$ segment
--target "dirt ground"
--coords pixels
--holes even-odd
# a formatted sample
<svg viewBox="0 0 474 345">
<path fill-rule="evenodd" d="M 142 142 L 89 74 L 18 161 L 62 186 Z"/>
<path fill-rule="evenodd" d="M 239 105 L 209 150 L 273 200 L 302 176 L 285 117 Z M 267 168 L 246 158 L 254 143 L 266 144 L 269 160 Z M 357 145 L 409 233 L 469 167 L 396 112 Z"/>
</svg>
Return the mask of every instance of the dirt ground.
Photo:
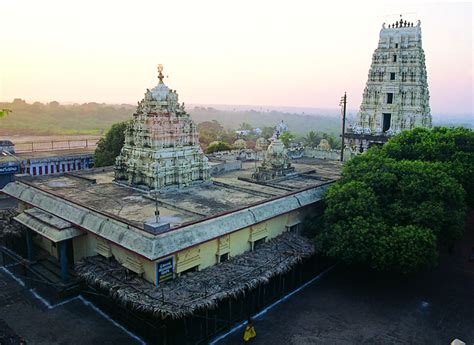
<svg viewBox="0 0 474 345">
<path fill-rule="evenodd" d="M 37 135 L 30 133 L 14 133 L 13 131 L 9 132 L 8 130 L 0 130 L 0 140 L 10 140 L 15 144 L 35 142 L 35 143 L 42 142 L 60 141 L 69 140 L 74 140 L 99 139 L 102 137 L 99 135 L 59 135 L 55 134 L 47 135 Z"/>
<path fill-rule="evenodd" d="M 440 266 L 432 271 L 412 277 L 400 278 L 377 275 L 367 272 L 359 272 L 342 267 L 337 267 L 323 278 L 276 307 L 255 321 L 257 338 L 249 344 L 291 345 L 328 344 L 448 344 L 457 337 L 468 344 L 474 344 L 474 262 L 468 262 L 468 256 L 474 244 L 474 212 L 471 211 L 466 227 L 466 233 L 463 241 L 456 249 L 454 255 L 442 254 Z M 242 344 L 242 329 L 217 343 L 221 345 Z"/>
</svg>

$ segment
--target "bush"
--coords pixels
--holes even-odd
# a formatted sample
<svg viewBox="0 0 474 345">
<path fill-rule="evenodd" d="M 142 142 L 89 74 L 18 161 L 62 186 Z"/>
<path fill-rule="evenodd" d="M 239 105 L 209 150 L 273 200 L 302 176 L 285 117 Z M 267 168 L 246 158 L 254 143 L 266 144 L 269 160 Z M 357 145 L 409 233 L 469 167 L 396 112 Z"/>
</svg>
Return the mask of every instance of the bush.
<svg viewBox="0 0 474 345">
<path fill-rule="evenodd" d="M 229 151 L 232 150 L 232 146 L 229 144 L 225 142 L 220 141 L 218 142 L 214 142 L 209 145 L 206 150 L 206 153 L 209 154 L 215 152 L 225 151 Z"/>
</svg>

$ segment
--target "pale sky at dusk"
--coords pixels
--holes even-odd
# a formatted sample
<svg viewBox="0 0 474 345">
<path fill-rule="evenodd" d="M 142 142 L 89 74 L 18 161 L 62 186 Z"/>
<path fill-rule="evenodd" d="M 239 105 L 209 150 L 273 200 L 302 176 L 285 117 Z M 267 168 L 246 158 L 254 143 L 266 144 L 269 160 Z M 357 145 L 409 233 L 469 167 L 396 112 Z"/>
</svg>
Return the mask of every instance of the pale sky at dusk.
<svg viewBox="0 0 474 345">
<path fill-rule="evenodd" d="M 321 107 L 337 107 L 341 95 L 347 90 L 350 108 L 359 108 L 373 51 L 377 46 L 379 31 L 383 22 L 391 23 L 402 13 L 407 13 L 405 18 L 412 21 L 421 20 L 432 113 L 473 113 L 473 48 L 472 3 L 385 2 L 289 1 L 161 1 L 98 1 L 0 0 L 1 23 L 0 40 L 0 101 L 9 101 L 17 97 L 32 101 L 135 103 L 142 98 L 144 91 L 156 83 L 156 64 L 163 63 L 167 84 L 178 91 L 181 101 L 188 103 Z"/>
</svg>

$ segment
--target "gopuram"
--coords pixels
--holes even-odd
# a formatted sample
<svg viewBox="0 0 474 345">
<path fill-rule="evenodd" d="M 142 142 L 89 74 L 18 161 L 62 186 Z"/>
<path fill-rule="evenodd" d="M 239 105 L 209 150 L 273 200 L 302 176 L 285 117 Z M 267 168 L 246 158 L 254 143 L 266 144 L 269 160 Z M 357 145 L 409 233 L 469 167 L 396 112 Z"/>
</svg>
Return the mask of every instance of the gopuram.
<svg viewBox="0 0 474 345">
<path fill-rule="evenodd" d="M 291 160 L 283 143 L 279 138 L 282 133 L 288 130 L 288 127 L 283 121 L 275 127 L 275 131 L 273 136 L 270 140 L 271 142 L 266 151 L 262 163 L 252 175 L 252 178 L 257 181 L 265 181 L 286 176 L 295 172 L 295 168 L 291 166 Z"/>
<path fill-rule="evenodd" d="M 422 39 L 420 21 L 415 26 L 405 20 L 400 20 L 388 26 L 384 23 L 380 32 L 378 47 L 374 52 L 368 78 L 356 123 L 348 129 L 345 135 L 345 145 L 357 152 L 365 152 L 371 145 L 384 143 L 394 134 L 417 127 L 431 127 L 432 121 L 430 111 L 428 86 L 424 52 L 422 46 Z"/>
<path fill-rule="evenodd" d="M 178 104 L 178 95 L 175 90 L 171 90 L 163 83 L 162 65 L 158 65 L 158 72 L 159 83 L 152 90 L 147 89 L 143 100 L 139 102 L 132 120 L 128 125 L 125 134 L 125 142 L 120 154 L 116 159 L 115 172 L 115 182 L 148 190 L 157 190 L 167 187 L 184 187 L 199 182 L 207 181 L 210 177 L 208 161 L 199 144 L 199 137 L 196 126 L 182 104 Z"/>
</svg>

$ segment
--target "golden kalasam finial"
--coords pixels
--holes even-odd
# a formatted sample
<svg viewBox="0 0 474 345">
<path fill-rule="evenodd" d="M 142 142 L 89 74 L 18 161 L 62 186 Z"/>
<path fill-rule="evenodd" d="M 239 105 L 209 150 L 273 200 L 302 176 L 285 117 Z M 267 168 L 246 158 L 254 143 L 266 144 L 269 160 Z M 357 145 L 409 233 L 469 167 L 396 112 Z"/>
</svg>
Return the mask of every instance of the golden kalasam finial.
<svg viewBox="0 0 474 345">
<path fill-rule="evenodd" d="M 162 82 L 163 84 L 163 81 L 164 75 L 162 74 L 163 68 L 164 67 L 160 64 L 159 63 L 157 68 L 158 70 L 158 78 L 161 84 Z"/>
</svg>

